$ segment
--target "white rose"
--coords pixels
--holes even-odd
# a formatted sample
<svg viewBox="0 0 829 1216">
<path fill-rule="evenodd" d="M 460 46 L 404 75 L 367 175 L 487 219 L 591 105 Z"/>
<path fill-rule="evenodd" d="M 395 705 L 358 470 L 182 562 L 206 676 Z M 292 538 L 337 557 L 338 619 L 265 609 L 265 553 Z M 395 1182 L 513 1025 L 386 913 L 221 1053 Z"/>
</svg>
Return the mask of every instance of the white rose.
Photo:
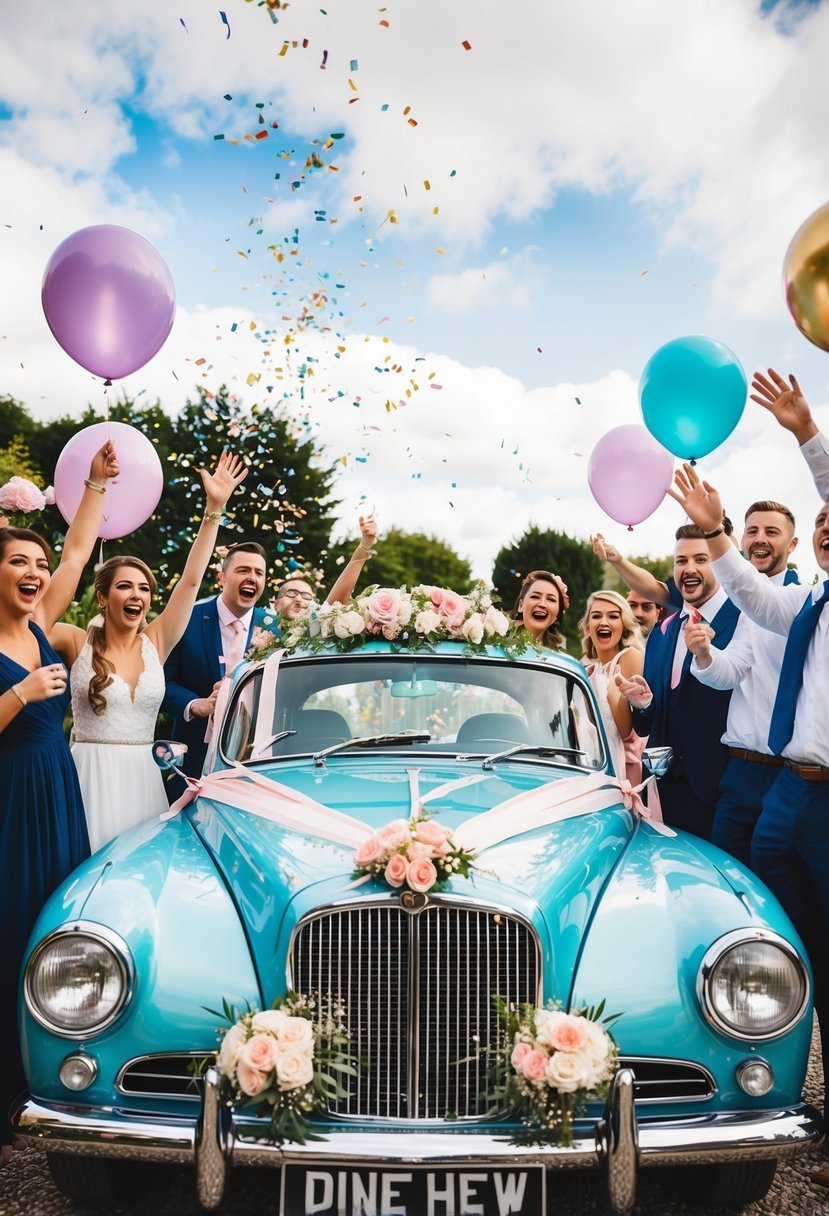
<svg viewBox="0 0 829 1216">
<path fill-rule="evenodd" d="M 286 1048 L 290 1046 L 304 1051 L 313 1050 L 313 1027 L 310 1019 L 297 1016 L 288 1016 L 279 1032 L 279 1041 L 281 1046 Z"/>
<path fill-rule="evenodd" d="M 441 623 L 441 619 L 437 613 L 428 608 L 417 615 L 414 626 L 417 633 L 425 635 L 435 632 L 440 628 Z"/>
<path fill-rule="evenodd" d="M 590 1021 L 587 1025 L 587 1041 L 582 1051 L 589 1062 L 593 1073 L 589 1081 L 589 1087 L 593 1087 L 606 1079 L 611 1047 L 611 1043 L 608 1035 L 597 1023 Z"/>
<path fill-rule="evenodd" d="M 590 1062 L 584 1052 L 555 1052 L 550 1058 L 546 1070 L 546 1078 L 549 1083 L 561 1092 L 574 1092 L 579 1089 L 588 1087 L 588 1082 L 592 1072 Z"/>
<path fill-rule="evenodd" d="M 343 614 L 335 619 L 334 624 L 334 633 L 338 638 L 342 639 L 350 636 L 351 632 Z"/>
<path fill-rule="evenodd" d="M 397 622 L 402 626 L 407 626 L 411 620 L 413 612 L 413 606 L 409 597 L 403 597 L 397 612 Z"/>
<path fill-rule="evenodd" d="M 365 631 L 365 622 L 360 612 L 351 610 L 343 614 L 342 619 L 350 635 L 355 636 Z"/>
<path fill-rule="evenodd" d="M 499 610 L 494 607 L 490 606 L 487 610 L 484 621 L 485 627 L 488 633 L 497 635 L 502 637 L 509 633 L 510 623 L 507 617 Z"/>
<path fill-rule="evenodd" d="M 547 1047 L 552 1046 L 552 1036 L 557 1025 L 562 1021 L 566 1021 L 567 1015 L 561 1010 L 538 1009 L 535 1014 L 535 1036 L 539 1043 Z"/>
<path fill-rule="evenodd" d="M 466 640 L 473 644 L 477 644 L 481 642 L 483 638 L 483 621 L 481 617 L 476 614 L 464 621 L 461 632 Z"/>
<path fill-rule="evenodd" d="M 279 1088 L 284 1090 L 299 1088 L 310 1084 L 313 1079 L 313 1060 L 310 1052 L 291 1046 L 281 1051 L 277 1059 L 276 1072 Z"/>
<path fill-rule="evenodd" d="M 225 1034 L 221 1044 L 217 1059 L 218 1066 L 222 1073 L 229 1076 L 233 1073 L 247 1039 L 247 1033 L 245 1027 L 240 1023 L 235 1023 Z"/>
<path fill-rule="evenodd" d="M 252 1020 L 252 1029 L 256 1032 L 270 1032 L 278 1035 L 290 1016 L 280 1009 L 270 1009 L 255 1014 Z"/>
</svg>

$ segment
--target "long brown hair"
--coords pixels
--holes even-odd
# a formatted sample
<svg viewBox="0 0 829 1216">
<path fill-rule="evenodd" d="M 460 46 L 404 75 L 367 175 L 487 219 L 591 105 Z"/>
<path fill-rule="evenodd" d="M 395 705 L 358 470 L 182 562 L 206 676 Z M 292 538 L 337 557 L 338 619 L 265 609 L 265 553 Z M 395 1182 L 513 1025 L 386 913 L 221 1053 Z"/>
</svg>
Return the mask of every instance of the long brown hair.
<svg viewBox="0 0 829 1216">
<path fill-rule="evenodd" d="M 0 560 L 4 556 L 6 547 L 14 540 L 34 543 L 40 546 L 51 566 L 52 554 L 51 549 L 44 538 L 31 529 L 8 525 L 0 528 Z"/>
<path fill-rule="evenodd" d="M 94 713 L 99 716 L 104 713 L 107 705 L 104 690 L 111 685 L 115 666 L 105 655 L 106 638 L 104 624 L 91 623 L 87 635 L 91 647 L 93 675 L 88 687 L 88 698 Z M 95 572 L 94 587 L 98 598 L 108 595 L 118 569 L 126 566 L 139 570 L 146 578 L 153 596 L 158 588 L 155 576 L 145 563 L 136 557 L 119 555 L 106 560 Z"/>
<path fill-rule="evenodd" d="M 548 571 L 532 571 L 524 579 L 512 612 L 512 619 L 521 622 L 521 613 L 520 606 L 531 585 L 536 581 L 543 581 L 552 584 L 557 590 L 559 597 L 559 611 L 556 621 L 544 631 L 540 638 L 541 645 L 556 650 L 563 650 L 565 639 L 560 627 L 565 612 L 569 605 L 569 598 L 566 585 L 559 576 Z"/>
</svg>

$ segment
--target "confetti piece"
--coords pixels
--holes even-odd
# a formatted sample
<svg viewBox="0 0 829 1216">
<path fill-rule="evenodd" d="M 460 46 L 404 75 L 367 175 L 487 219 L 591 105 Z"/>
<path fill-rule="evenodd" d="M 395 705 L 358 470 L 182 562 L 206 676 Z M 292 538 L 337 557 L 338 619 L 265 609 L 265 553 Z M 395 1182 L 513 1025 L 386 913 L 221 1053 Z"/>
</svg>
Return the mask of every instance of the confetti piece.
<svg viewBox="0 0 829 1216">
<path fill-rule="evenodd" d="M 201 366 L 205 364 L 206 360 L 203 356 L 195 360 L 195 366 Z"/>
<path fill-rule="evenodd" d="M 389 21 L 385 19 L 381 19 L 379 23 L 381 27 L 389 28 L 391 26 L 390 25 Z"/>
<path fill-rule="evenodd" d="M 462 45 L 463 49 L 468 51 L 472 49 L 471 44 L 468 40 L 463 40 Z"/>
<path fill-rule="evenodd" d="M 229 101 L 232 100 L 232 95 L 228 93 L 224 95 L 223 95 L 225 100 Z"/>
<path fill-rule="evenodd" d="M 227 28 L 226 40 L 230 38 L 231 34 L 230 25 L 226 13 L 222 10 L 220 10 L 219 14 L 222 22 Z"/>
<path fill-rule="evenodd" d="M 267 139 L 269 134 L 268 130 L 262 130 L 257 132 L 254 137 L 257 140 Z"/>
<path fill-rule="evenodd" d="M 431 188 L 429 180 L 427 179 L 428 180 L 424 180 L 423 184 L 425 190 L 429 191 Z"/>
<path fill-rule="evenodd" d="M 187 28 L 187 26 L 183 18 L 181 17 L 180 16 L 179 20 L 182 27 L 184 28 L 185 32 L 189 32 Z"/>
<path fill-rule="evenodd" d="M 350 62 L 350 71 L 353 72 L 357 71 L 359 66 L 358 64 L 358 60 L 352 59 Z"/>
<path fill-rule="evenodd" d="M 581 405 L 582 404 L 580 398 L 576 397 L 575 398 L 575 403 L 579 405 Z"/>
<path fill-rule="evenodd" d="M 226 135 L 222 134 L 215 134 L 213 137 L 214 141 L 224 140 Z"/>
<path fill-rule="evenodd" d="M 388 111 L 389 107 L 388 103 L 383 103 L 380 108 L 382 113 Z"/>
<path fill-rule="evenodd" d="M 320 68 L 324 70 L 326 68 L 328 56 L 328 51 L 324 49 L 321 65 L 320 63 Z"/>
</svg>

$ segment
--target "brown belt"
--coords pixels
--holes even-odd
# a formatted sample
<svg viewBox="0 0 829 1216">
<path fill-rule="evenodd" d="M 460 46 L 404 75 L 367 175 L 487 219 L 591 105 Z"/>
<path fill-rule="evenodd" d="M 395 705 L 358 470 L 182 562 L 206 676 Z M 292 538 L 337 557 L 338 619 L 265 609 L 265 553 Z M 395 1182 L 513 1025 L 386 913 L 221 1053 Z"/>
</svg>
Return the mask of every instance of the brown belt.
<svg viewBox="0 0 829 1216">
<path fill-rule="evenodd" d="M 784 762 L 782 757 L 757 752 L 746 749 L 741 749 L 729 746 L 728 751 L 729 755 L 745 761 L 769 765 L 776 767 L 782 767 Z"/>
<path fill-rule="evenodd" d="M 786 759 L 785 766 L 804 780 L 811 782 L 816 782 L 829 781 L 829 767 L 816 764 L 802 764 Z"/>
</svg>

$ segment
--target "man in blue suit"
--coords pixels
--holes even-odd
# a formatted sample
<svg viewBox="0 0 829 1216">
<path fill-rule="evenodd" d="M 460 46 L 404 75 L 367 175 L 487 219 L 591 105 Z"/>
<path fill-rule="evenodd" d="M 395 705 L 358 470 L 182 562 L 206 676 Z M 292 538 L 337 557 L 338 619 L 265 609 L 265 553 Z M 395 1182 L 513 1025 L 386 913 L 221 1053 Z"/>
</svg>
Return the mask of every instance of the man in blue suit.
<svg viewBox="0 0 829 1216">
<path fill-rule="evenodd" d="M 171 735 L 189 748 L 182 765 L 187 775 L 200 776 L 206 752 L 205 733 L 222 679 L 242 657 L 248 646 L 254 627 L 263 625 L 269 614 L 256 606 L 264 591 L 266 580 L 266 557 L 264 548 L 256 542 L 245 541 L 230 547 L 224 557 L 218 578 L 221 594 L 197 602 L 183 636 L 165 663 L 166 693 L 161 709 L 173 718 Z"/>
<path fill-rule="evenodd" d="M 691 657 L 685 644 L 684 628 L 688 622 L 703 619 L 713 631 L 712 646 L 722 648 L 731 640 L 740 612 L 727 598 L 712 571 L 706 534 L 693 523 L 677 529 L 673 577 L 682 598 L 682 608 L 651 631 L 646 648 L 644 674 L 647 691 L 642 689 L 642 677 L 617 682 L 631 704 L 635 733 L 649 738 L 649 746 L 671 746 L 674 752 L 673 765 L 659 785 L 664 822 L 710 840 L 719 784 L 729 755 L 721 740 L 725 728 L 731 692 L 706 687 L 690 675 Z M 721 523 L 714 534 L 725 531 Z"/>
</svg>

